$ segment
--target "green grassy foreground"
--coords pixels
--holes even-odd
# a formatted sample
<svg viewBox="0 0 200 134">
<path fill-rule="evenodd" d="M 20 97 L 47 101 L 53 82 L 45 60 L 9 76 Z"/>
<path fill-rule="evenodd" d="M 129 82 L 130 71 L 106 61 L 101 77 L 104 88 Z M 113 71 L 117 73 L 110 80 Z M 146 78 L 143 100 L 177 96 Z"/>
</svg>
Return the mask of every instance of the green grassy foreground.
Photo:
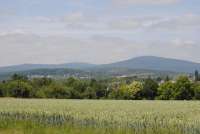
<svg viewBox="0 0 200 134">
<path fill-rule="evenodd" d="M 13 122 L 6 120 L 8 121 L 1 121 L 0 130 L 0 134 L 112 134 L 122 134 L 126 133 L 130 134 L 133 133 L 127 130 L 123 130 L 117 129 L 119 130 L 109 129 L 95 128 L 76 126 L 67 124 L 60 126 L 51 126 L 53 125 L 47 126 L 48 125 L 39 124 L 29 121 L 17 121 Z"/>
<path fill-rule="evenodd" d="M 71 134 L 122 134 L 126 133 L 135 134 L 200 134 L 200 102 L 196 101 L 128 101 L 106 100 L 65 100 L 43 99 L 20 99 L 6 98 L 4 99 L 0 99 L 0 134 L 22 134 L 26 133 L 39 134 L 64 134 L 62 133 Z"/>
</svg>

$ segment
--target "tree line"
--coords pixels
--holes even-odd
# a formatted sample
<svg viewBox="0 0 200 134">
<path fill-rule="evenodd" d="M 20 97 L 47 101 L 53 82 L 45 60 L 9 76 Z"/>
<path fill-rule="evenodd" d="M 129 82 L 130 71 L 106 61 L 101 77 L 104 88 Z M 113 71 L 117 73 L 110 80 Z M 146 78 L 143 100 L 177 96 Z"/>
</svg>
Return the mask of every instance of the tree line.
<svg viewBox="0 0 200 134">
<path fill-rule="evenodd" d="M 156 100 L 154 99 L 161 100 L 200 100 L 200 83 L 197 81 L 192 81 L 186 76 L 180 76 L 174 81 L 167 79 L 165 81 L 159 82 L 151 78 L 147 78 L 142 80 L 124 81 L 115 81 L 97 80 L 93 79 L 87 80 L 70 77 L 70 78 L 63 80 L 56 80 L 49 78 L 37 78 L 29 79 L 25 76 L 14 74 L 10 80 L 0 82 L 0 97 L 5 97 L 28 98 L 45 98 L 68 99 L 113 99 L 136 100 Z"/>
</svg>

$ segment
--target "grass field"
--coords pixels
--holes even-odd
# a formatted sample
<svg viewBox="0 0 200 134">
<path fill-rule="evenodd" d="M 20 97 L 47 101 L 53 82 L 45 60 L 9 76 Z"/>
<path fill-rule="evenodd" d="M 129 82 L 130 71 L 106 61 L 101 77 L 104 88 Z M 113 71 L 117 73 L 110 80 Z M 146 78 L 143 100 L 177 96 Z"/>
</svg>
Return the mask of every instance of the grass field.
<svg viewBox="0 0 200 134">
<path fill-rule="evenodd" d="M 25 134 L 23 133 L 42 134 L 64 134 L 62 133 L 71 134 L 128 134 L 191 134 L 200 134 L 200 102 L 196 101 L 134 101 L 100 100 L 68 100 L 34 99 L 18 99 L 6 98 L 4 99 L 0 99 L 0 134 Z"/>
</svg>

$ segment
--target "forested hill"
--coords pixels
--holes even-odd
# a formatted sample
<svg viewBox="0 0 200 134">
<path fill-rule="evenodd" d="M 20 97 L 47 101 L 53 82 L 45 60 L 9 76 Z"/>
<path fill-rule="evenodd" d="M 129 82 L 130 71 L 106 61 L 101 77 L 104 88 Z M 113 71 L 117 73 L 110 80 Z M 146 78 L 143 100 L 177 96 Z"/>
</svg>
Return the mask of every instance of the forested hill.
<svg viewBox="0 0 200 134">
<path fill-rule="evenodd" d="M 183 72 L 190 73 L 195 71 L 193 70 L 200 70 L 200 64 L 188 61 L 173 59 L 159 57 L 149 56 L 145 56 L 141 57 L 138 57 L 127 60 L 122 61 L 109 64 L 100 65 L 96 65 L 87 63 L 77 63 L 57 64 L 27 64 L 19 65 L 4 67 L 0 67 L 0 74 L 4 73 L 20 71 L 24 71 L 36 69 L 48 69 L 63 68 L 67 68 L 83 70 L 92 71 L 98 71 L 107 70 L 112 68 L 125 69 L 133 69 L 151 70 L 164 71 L 179 72 Z"/>
<path fill-rule="evenodd" d="M 167 71 L 178 72 L 182 72 L 191 73 L 195 71 L 193 70 L 200 70 L 200 63 L 196 63 L 188 61 L 166 58 L 151 56 L 141 56 L 143 57 L 138 57 L 127 60 L 122 61 L 110 64 L 103 65 L 100 67 L 118 67 L 122 68 L 137 69 L 145 69 L 152 70 Z"/>
<path fill-rule="evenodd" d="M 0 67 L 0 73 L 16 72 L 21 71 L 35 70 L 40 69 L 61 69 L 65 68 L 78 69 L 83 69 L 93 67 L 97 65 L 86 63 L 67 63 L 65 64 L 26 64 L 16 65 L 4 67 Z"/>
</svg>

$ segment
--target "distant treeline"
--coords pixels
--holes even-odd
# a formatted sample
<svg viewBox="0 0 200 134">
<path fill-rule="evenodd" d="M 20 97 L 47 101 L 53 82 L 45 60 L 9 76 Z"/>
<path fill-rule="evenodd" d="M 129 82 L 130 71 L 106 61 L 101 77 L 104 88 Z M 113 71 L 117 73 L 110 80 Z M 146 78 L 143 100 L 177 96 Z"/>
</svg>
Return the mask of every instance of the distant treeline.
<svg viewBox="0 0 200 134">
<path fill-rule="evenodd" d="M 180 76 L 174 81 L 168 79 L 164 80 L 156 80 L 149 78 L 141 80 L 124 81 L 120 81 L 110 80 L 111 81 L 90 79 L 90 80 L 79 79 L 71 77 L 65 80 L 56 80 L 48 78 L 37 78 L 29 79 L 25 76 L 14 74 L 10 80 L 0 82 L 0 97 L 5 97 L 28 98 L 45 98 L 68 99 L 114 99 L 137 100 L 142 100 L 144 99 L 149 100 L 153 100 L 157 99 L 162 100 L 196 100 L 200 99 L 200 84 L 198 81 L 194 81 L 190 80 L 187 76 Z"/>
</svg>

